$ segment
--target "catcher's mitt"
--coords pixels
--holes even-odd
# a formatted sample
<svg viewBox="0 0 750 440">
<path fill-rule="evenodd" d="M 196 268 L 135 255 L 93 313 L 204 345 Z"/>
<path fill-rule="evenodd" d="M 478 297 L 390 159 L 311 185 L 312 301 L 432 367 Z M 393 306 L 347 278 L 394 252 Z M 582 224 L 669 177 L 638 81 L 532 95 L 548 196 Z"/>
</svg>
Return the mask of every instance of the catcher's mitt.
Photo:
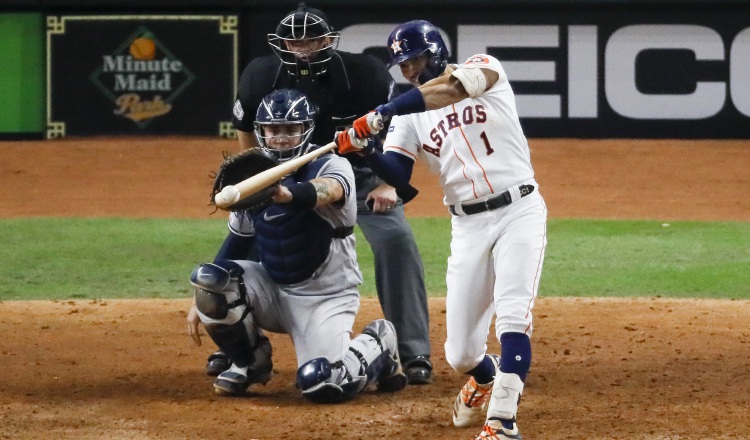
<svg viewBox="0 0 750 440">
<path fill-rule="evenodd" d="M 259 173 L 279 165 L 277 159 L 270 153 L 262 149 L 256 148 L 246 150 L 232 157 L 225 152 L 224 160 L 216 174 L 211 194 L 211 204 L 215 204 L 215 196 L 226 186 L 236 184 Z M 280 181 L 277 182 L 250 196 L 241 200 L 225 209 L 231 211 L 254 210 L 262 209 L 272 203 L 271 198 L 278 186 Z"/>
</svg>

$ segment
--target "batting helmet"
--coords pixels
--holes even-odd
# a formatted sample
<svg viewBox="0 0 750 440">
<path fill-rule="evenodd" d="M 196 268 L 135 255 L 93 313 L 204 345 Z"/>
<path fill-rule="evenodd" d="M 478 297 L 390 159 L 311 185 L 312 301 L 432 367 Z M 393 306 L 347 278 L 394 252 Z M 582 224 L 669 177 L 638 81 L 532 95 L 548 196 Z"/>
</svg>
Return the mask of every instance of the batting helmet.
<svg viewBox="0 0 750 440">
<path fill-rule="evenodd" d="M 255 123 L 255 134 L 260 146 L 276 156 L 279 161 L 285 161 L 297 157 L 303 153 L 306 149 L 315 126 L 314 121 L 317 114 L 317 107 L 306 99 L 305 95 L 295 89 L 281 89 L 272 92 L 263 98 L 258 108 Z"/>
<path fill-rule="evenodd" d="M 440 75 L 447 67 L 448 50 L 437 27 L 424 20 L 413 20 L 400 25 L 390 34 L 387 43 L 391 60 L 388 68 L 405 61 L 425 54 L 429 55 L 426 68 L 418 77 L 418 81 L 422 84 Z"/>
<path fill-rule="evenodd" d="M 313 76 L 323 74 L 327 69 L 327 64 L 339 42 L 340 32 L 334 30 L 328 23 L 327 17 L 319 9 L 307 7 L 304 3 L 300 3 L 297 9 L 289 13 L 278 25 L 274 34 L 268 34 L 268 42 L 278 57 L 286 66 L 290 74 L 298 76 Z"/>
</svg>

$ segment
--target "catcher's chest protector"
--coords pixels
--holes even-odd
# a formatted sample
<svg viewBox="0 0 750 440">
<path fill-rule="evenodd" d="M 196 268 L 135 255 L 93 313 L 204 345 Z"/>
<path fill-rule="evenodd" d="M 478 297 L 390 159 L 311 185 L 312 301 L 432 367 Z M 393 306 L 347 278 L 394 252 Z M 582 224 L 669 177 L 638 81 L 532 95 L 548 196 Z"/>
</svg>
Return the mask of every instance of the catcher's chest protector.
<svg viewBox="0 0 750 440">
<path fill-rule="evenodd" d="M 274 204 L 254 215 L 254 222 L 260 261 L 273 280 L 280 284 L 294 284 L 308 279 L 327 258 L 334 233 L 334 229 L 313 210 L 306 209 L 302 210 L 290 204 Z"/>
<path fill-rule="evenodd" d="M 274 204 L 252 215 L 255 228 L 260 261 L 273 280 L 280 284 L 295 284 L 310 278 L 313 274 L 327 258 L 334 235 L 334 228 L 320 216 L 315 210 L 300 208 L 292 204 Z M 309 180 L 316 177 L 318 167 L 308 164 L 293 175 L 280 182 L 285 185 Z"/>
</svg>

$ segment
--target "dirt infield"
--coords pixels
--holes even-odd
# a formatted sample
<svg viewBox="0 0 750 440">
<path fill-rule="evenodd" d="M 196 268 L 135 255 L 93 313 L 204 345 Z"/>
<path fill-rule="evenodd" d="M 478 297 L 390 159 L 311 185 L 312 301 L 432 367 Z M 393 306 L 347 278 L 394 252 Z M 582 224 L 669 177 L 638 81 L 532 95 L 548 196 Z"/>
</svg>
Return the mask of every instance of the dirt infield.
<svg viewBox="0 0 750 440">
<path fill-rule="evenodd" d="M 184 323 L 188 300 L 128 300 L 0 302 L 0 439 L 276 439 L 471 438 L 481 427 L 458 429 L 451 426 L 450 406 L 465 378 L 451 371 L 443 356 L 445 306 L 442 297 L 430 300 L 435 382 L 388 396 L 368 391 L 345 405 L 319 406 L 304 401 L 294 387 L 295 361 L 287 336 L 272 334 L 276 375 L 268 385 L 256 388 L 245 398 L 222 398 L 212 394 L 211 379 L 201 372 L 212 343 L 196 348 L 185 334 Z M 750 373 L 750 301 L 638 299 L 565 299 L 545 297 L 543 280 L 535 312 L 534 358 L 518 419 L 525 439 L 749 439 Z M 58 216 L 207 217 L 208 174 L 220 162 L 222 150 L 235 150 L 236 141 L 186 138 L 136 139 L 66 139 L 55 142 L 0 142 L 1 217 Z M 750 221 L 750 142 L 725 142 L 531 140 L 532 158 L 552 217 L 717 220 Z M 422 194 L 406 207 L 409 216 L 447 216 L 437 191 L 436 178 L 417 168 L 416 183 Z M 365 298 L 354 330 L 382 314 L 376 301 Z"/>
</svg>

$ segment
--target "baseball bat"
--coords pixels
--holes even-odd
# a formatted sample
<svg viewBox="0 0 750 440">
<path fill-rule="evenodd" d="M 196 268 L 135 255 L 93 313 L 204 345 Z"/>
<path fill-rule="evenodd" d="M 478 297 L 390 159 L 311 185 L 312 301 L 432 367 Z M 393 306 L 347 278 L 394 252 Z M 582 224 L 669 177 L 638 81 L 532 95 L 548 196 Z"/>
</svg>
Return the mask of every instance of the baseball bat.
<svg viewBox="0 0 750 440">
<path fill-rule="evenodd" d="M 274 167 L 257 174 L 234 185 L 229 185 L 223 188 L 220 192 L 216 194 L 214 201 L 217 207 L 225 210 L 239 201 L 256 193 L 274 183 L 282 179 L 289 174 L 322 155 L 327 153 L 336 148 L 336 143 L 332 142 L 328 144 L 294 159 L 282 163 Z"/>
</svg>

